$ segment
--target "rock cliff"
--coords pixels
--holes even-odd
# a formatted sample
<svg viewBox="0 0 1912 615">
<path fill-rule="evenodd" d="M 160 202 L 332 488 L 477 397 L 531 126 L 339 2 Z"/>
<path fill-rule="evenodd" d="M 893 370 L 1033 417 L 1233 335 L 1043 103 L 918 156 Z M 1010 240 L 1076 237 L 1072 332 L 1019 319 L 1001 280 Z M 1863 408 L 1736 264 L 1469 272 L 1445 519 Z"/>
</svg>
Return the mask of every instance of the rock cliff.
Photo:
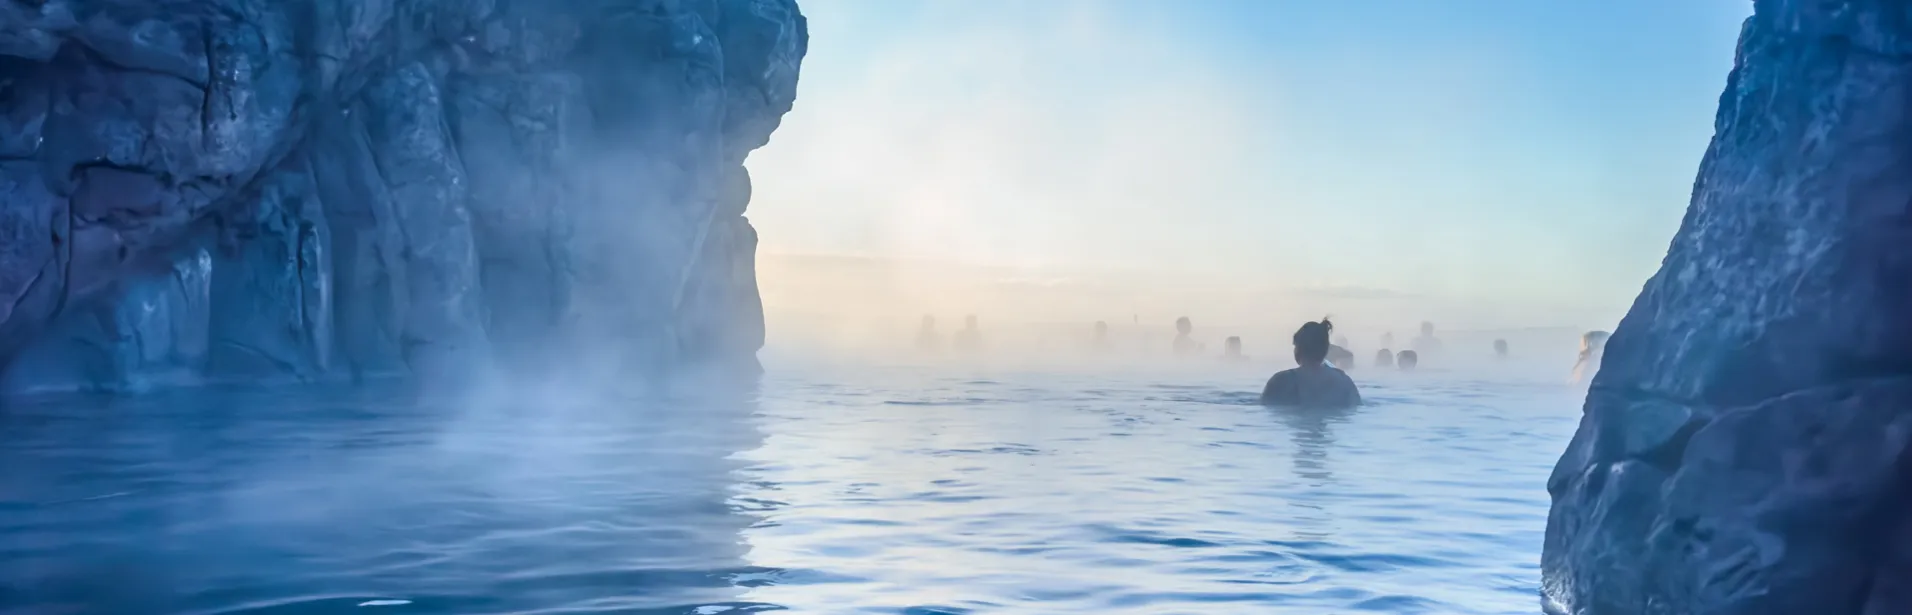
<svg viewBox="0 0 1912 615">
<path fill-rule="evenodd" d="M 1760 0 L 1746 23 L 1684 222 L 1663 263 L 1612 336 L 1586 401 L 1582 423 L 1548 483 L 1553 499 L 1543 558 L 1543 592 L 1551 610 L 1598 615 L 1912 614 L 1912 461 L 1906 446 L 1912 427 L 1912 122 L 1912 6 L 1903 0 Z"/>
<path fill-rule="evenodd" d="M 743 159 L 766 142 L 792 104 L 808 33 L 794 0 L 0 0 L 0 391 L 79 389 L 119 391 L 211 381 L 306 381 L 383 376 L 467 377 L 495 366 L 650 370 L 679 365 L 754 365 L 764 326 L 754 276 L 755 232 L 743 215 L 751 190 Z"/>
</svg>

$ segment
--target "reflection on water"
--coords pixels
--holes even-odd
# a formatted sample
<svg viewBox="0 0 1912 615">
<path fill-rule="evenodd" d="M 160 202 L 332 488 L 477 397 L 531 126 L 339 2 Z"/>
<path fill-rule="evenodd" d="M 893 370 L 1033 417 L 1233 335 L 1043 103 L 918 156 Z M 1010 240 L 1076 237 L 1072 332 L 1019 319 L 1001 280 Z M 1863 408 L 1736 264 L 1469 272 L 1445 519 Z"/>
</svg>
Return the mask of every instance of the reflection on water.
<svg viewBox="0 0 1912 615">
<path fill-rule="evenodd" d="M 1329 461 L 1329 453 L 1333 446 L 1333 424 L 1348 421 L 1359 409 L 1314 409 L 1285 408 L 1268 410 L 1288 431 L 1292 448 L 1291 469 L 1298 482 L 1311 497 L 1297 497 L 1294 505 L 1296 509 L 1294 534 L 1298 539 L 1311 542 L 1326 542 L 1333 538 L 1333 524 L 1326 506 L 1316 503 L 1331 484 L 1334 477 Z"/>
<path fill-rule="evenodd" d="M 744 454 L 752 481 L 742 490 L 782 502 L 746 533 L 752 565 L 782 571 L 776 582 L 752 589 L 747 599 L 809 612 L 936 613 L 1536 613 L 1539 545 L 1547 509 L 1545 477 L 1577 419 L 1573 394 L 1552 377 L 1534 381 L 1496 373 L 1468 379 L 1437 374 L 1383 375 L 1362 382 L 1369 404 L 1355 411 L 1313 412 L 1267 409 L 1254 404 L 1265 371 L 944 374 L 897 367 L 861 370 L 848 382 L 827 372 L 773 375 L 762 405 L 765 446 Z"/>
<path fill-rule="evenodd" d="M 748 401 L 541 400 L 422 406 L 380 391 L 205 392 L 11 407 L 0 422 L 0 613 L 712 613 L 778 609 L 807 613 L 1534 613 L 1546 473 L 1577 419 L 1571 390 L 1509 378 L 1466 379 L 1428 374 L 1362 382 L 1369 405 L 1343 412 L 1269 410 L 1253 404 L 1264 374 L 1251 372 L 952 373 L 909 368 L 774 368 L 759 395 Z"/>
<path fill-rule="evenodd" d="M 1332 424 L 1348 421 L 1358 409 L 1329 410 L 1305 409 L 1270 409 L 1288 431 L 1294 448 L 1293 472 L 1313 486 L 1320 486 L 1331 480 L 1333 475 L 1326 461 L 1333 442 Z"/>
</svg>

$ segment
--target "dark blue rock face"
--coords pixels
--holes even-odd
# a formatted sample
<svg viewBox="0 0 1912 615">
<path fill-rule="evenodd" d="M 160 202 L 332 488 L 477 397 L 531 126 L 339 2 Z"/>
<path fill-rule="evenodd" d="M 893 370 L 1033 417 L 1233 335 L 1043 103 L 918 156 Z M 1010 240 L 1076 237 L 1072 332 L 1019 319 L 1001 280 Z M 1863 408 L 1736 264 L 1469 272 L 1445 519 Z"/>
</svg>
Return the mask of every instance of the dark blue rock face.
<svg viewBox="0 0 1912 615">
<path fill-rule="evenodd" d="M 1912 6 L 1902 0 L 1760 0 L 1746 24 L 1686 217 L 1663 263 L 1609 341 L 1602 369 L 1592 382 L 1580 428 L 1548 481 L 1553 500 L 1543 556 L 1543 591 L 1550 610 L 1587 615 L 1756 615 L 1796 613 L 1870 615 L 1912 612 L 1912 377 L 1912 197 Z"/>
<path fill-rule="evenodd" d="M 493 370 L 592 368 L 656 374 L 681 366 L 753 367 L 764 329 L 754 270 L 755 232 L 743 215 L 750 193 L 744 157 L 766 142 L 792 104 L 808 33 L 794 0 L 0 0 L 0 393 L 55 390 L 127 391 L 213 381 L 286 382 L 397 376 L 453 381 Z"/>
</svg>

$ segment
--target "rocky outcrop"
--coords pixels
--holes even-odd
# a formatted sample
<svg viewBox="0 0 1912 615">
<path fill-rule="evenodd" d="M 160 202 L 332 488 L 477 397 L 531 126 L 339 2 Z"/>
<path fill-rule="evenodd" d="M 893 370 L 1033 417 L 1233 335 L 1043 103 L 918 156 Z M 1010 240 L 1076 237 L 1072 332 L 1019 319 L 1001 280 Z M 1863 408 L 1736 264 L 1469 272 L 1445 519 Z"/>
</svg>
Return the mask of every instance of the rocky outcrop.
<svg viewBox="0 0 1912 615">
<path fill-rule="evenodd" d="M 1570 613 L 1743 615 L 1793 613 L 1876 615 L 1912 612 L 1912 469 L 1906 441 L 1912 434 L 1912 245 L 1912 23 L 1902 0 L 1761 0 L 1743 29 L 1734 69 L 1720 102 L 1714 139 L 1701 165 L 1686 217 L 1663 264 L 1614 333 L 1586 401 L 1582 423 L 1548 483 L 1553 499 L 1543 558 L 1543 591 L 1551 609 Z"/>
<path fill-rule="evenodd" d="M 308 381 L 393 375 L 457 379 L 491 368 L 591 366 L 623 373 L 691 364 L 753 367 L 764 329 L 754 276 L 755 234 L 743 214 L 750 193 L 744 157 L 765 143 L 791 105 L 808 32 L 792 0 L 0 0 L 0 391 L 65 389 L 124 390 L 210 381 Z"/>
</svg>

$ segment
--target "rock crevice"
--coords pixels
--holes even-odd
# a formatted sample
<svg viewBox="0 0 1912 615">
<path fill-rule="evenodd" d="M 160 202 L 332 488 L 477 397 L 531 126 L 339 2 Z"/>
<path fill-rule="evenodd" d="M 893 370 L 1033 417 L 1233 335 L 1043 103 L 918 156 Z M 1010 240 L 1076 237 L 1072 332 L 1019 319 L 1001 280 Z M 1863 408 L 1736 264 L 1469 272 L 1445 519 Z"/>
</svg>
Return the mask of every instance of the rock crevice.
<svg viewBox="0 0 1912 615">
<path fill-rule="evenodd" d="M 745 157 L 764 144 L 792 105 L 808 30 L 793 0 L 0 0 L 0 392 L 128 389 L 212 381 L 308 381 L 393 376 L 456 379 L 489 369 L 580 364 L 623 372 L 695 364 L 753 368 L 764 325 L 754 279 L 755 234 L 742 214 L 749 196 Z"/>
</svg>

